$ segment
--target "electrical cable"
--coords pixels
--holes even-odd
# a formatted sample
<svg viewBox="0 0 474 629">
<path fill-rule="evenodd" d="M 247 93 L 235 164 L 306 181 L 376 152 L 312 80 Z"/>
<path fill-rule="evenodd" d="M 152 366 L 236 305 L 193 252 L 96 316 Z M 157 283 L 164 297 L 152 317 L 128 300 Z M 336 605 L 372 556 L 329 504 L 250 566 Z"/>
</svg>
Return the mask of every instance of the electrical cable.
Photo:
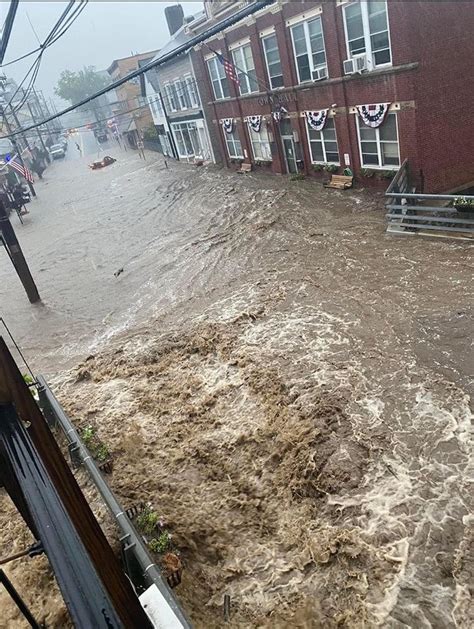
<svg viewBox="0 0 474 629">
<path fill-rule="evenodd" d="M 106 93 L 113 90 L 136 77 L 140 76 L 153 68 L 160 66 L 186 52 L 195 46 L 214 36 L 219 32 L 230 26 L 231 26 L 269 5 L 274 3 L 276 0 L 259 0 L 253 4 L 246 5 L 232 16 L 223 20 L 206 31 L 189 39 L 187 42 L 178 46 L 172 51 L 164 55 L 159 60 L 153 60 L 140 68 L 117 80 L 93 94 L 83 99 L 59 112 L 21 130 L 16 131 L 5 137 L 12 137 L 21 133 L 35 128 L 62 116 Z"/>
</svg>

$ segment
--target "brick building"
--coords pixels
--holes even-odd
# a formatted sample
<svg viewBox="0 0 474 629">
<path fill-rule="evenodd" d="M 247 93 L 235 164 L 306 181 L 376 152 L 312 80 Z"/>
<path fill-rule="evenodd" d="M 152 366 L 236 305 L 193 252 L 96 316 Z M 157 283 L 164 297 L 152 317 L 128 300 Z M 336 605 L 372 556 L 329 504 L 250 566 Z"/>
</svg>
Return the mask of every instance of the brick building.
<svg viewBox="0 0 474 629">
<path fill-rule="evenodd" d="M 143 130 L 153 125 L 153 119 L 149 107 L 143 105 L 147 104 L 146 98 L 143 95 L 142 84 L 140 78 L 135 78 L 118 87 L 115 91 L 117 99 L 116 108 L 120 108 L 122 112 L 131 112 L 128 114 L 119 116 L 118 121 L 119 129 L 121 134 L 126 134 L 131 145 L 135 146 L 138 135 L 142 134 Z M 143 62 L 150 61 L 158 51 L 157 50 L 146 53 L 138 54 L 127 57 L 114 60 L 107 70 L 108 73 L 113 81 L 123 77 L 138 69 L 140 60 Z"/>
<path fill-rule="evenodd" d="M 474 5 L 469 1 L 446 2 L 387 0 L 327 0 L 320 2 L 278 0 L 197 47 L 192 54 L 193 66 L 216 158 L 231 167 L 243 161 L 280 174 L 300 171 L 320 177 L 327 174 L 320 171 L 350 168 L 358 179 L 366 183 L 378 182 L 391 175 L 406 158 L 416 185 L 428 192 L 455 191 L 474 184 L 474 165 L 471 155 L 474 144 L 473 108 L 474 80 L 471 65 L 474 54 Z M 191 34 L 198 34 L 227 17 L 249 2 L 205 2 L 206 19 L 187 26 Z M 231 81 L 215 52 L 233 62 L 241 84 Z"/>
</svg>

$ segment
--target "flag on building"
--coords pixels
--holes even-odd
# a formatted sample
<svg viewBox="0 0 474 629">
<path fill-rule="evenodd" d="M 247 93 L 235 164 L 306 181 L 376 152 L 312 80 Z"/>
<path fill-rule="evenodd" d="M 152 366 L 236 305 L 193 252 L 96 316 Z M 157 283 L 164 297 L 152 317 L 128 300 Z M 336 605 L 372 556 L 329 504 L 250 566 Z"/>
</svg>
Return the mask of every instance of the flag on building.
<svg viewBox="0 0 474 629">
<path fill-rule="evenodd" d="M 224 68 L 227 78 L 232 81 L 238 86 L 240 86 L 240 81 L 237 75 L 235 67 L 233 63 L 224 57 L 220 53 L 216 53 L 217 58 Z"/>
<path fill-rule="evenodd" d="M 22 164 L 18 158 L 18 155 L 16 155 L 9 159 L 8 158 L 9 156 L 6 157 L 6 161 L 7 165 L 11 167 L 29 182 L 34 184 L 34 180 L 32 172 L 28 169 L 26 165 Z"/>
</svg>

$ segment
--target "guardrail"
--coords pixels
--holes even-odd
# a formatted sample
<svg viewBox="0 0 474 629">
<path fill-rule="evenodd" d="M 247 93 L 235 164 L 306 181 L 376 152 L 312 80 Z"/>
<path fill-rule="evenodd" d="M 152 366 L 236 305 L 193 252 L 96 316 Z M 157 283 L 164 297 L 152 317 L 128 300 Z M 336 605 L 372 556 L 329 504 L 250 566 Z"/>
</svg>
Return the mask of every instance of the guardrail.
<svg viewBox="0 0 474 629">
<path fill-rule="evenodd" d="M 458 195 L 426 194 L 418 193 L 411 189 L 408 160 L 405 160 L 385 192 L 388 225 L 387 232 L 392 233 L 420 233 L 424 231 L 453 232 L 465 235 L 474 235 L 474 196 Z M 456 207 L 456 202 L 463 198 L 465 208 L 461 210 Z M 472 203 L 472 210 L 467 206 Z"/>
</svg>

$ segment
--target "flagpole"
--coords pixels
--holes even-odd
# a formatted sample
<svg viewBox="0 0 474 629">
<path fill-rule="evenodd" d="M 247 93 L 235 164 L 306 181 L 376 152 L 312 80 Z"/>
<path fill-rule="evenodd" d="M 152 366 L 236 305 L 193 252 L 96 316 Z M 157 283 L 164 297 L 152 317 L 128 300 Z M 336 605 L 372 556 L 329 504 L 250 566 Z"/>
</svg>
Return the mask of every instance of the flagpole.
<svg viewBox="0 0 474 629">
<path fill-rule="evenodd" d="M 9 122 L 6 115 L 4 107 L 0 105 L 0 112 L 3 116 L 3 120 L 5 125 L 7 129 L 8 134 L 11 136 L 10 139 L 13 145 L 14 149 L 18 154 L 18 158 L 23 168 L 26 173 L 26 167 L 22 158 L 21 151 L 18 146 L 16 139 L 12 134 L 12 130 Z M 33 184 L 25 178 L 31 193 L 33 197 L 37 196 Z"/>
</svg>

